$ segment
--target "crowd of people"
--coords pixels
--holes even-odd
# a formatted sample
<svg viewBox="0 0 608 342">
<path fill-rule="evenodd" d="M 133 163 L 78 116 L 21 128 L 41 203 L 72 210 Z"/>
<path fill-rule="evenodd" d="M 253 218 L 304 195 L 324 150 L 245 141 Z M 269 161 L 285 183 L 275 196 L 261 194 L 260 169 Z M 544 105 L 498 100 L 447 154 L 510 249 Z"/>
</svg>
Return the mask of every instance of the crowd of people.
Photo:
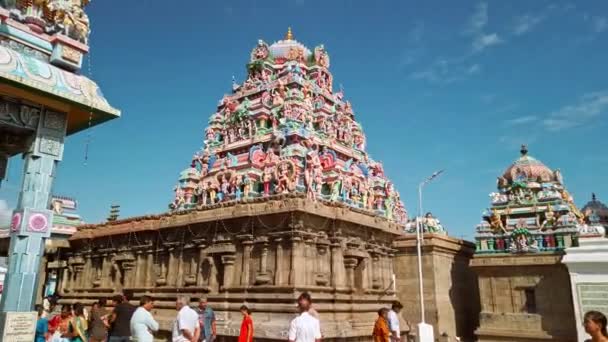
<svg viewBox="0 0 608 342">
<path fill-rule="evenodd" d="M 106 309 L 106 299 L 101 299 L 92 305 L 90 312 L 81 304 L 63 305 L 59 314 L 50 317 L 56 305 L 56 299 L 46 298 L 42 305 L 37 306 L 38 315 L 35 342 L 152 342 L 159 326 L 152 313 L 154 302 L 152 297 L 145 295 L 140 298 L 138 308 L 130 304 L 131 299 L 128 293 L 112 297 L 113 310 Z M 189 297 L 179 296 L 175 302 L 177 314 L 172 327 L 172 342 L 212 342 L 217 338 L 215 312 L 207 303 L 207 297 L 200 298 L 197 308 L 191 308 Z M 320 318 L 317 312 L 312 306 L 312 299 L 309 293 L 305 292 L 296 299 L 300 314 L 291 321 L 287 338 L 289 342 L 320 342 L 322 338 Z M 399 321 L 399 314 L 403 307 L 400 302 L 395 301 L 390 308 L 380 308 L 372 333 L 374 342 L 401 342 L 401 336 Z M 590 311 L 585 314 L 583 322 L 585 330 L 591 337 L 588 342 L 608 342 L 607 317 L 599 311 Z M 254 326 L 250 309 L 244 304 L 240 309 L 242 320 L 238 342 L 253 342 Z"/>
</svg>

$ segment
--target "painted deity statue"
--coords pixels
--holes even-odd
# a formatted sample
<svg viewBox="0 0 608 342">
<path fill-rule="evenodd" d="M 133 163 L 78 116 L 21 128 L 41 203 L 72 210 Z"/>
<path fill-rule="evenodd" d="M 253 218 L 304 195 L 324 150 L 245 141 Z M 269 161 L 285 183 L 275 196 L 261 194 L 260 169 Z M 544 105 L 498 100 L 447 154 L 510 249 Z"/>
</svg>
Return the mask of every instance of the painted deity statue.
<svg viewBox="0 0 608 342">
<path fill-rule="evenodd" d="M 182 207 L 185 203 L 185 193 L 184 191 L 179 184 L 174 188 L 175 194 L 175 198 L 173 203 L 173 207 L 174 209 L 178 209 Z"/>
<path fill-rule="evenodd" d="M 497 211 L 493 209 L 490 218 L 490 225 L 494 233 L 507 233 L 507 232 L 502 222 L 501 216 L 499 215 Z"/>
<path fill-rule="evenodd" d="M 425 228 L 425 231 L 432 233 L 436 233 L 442 230 L 437 219 L 431 214 L 433 213 L 428 212 L 423 219 L 423 224 Z"/>
<path fill-rule="evenodd" d="M 271 185 L 273 177 L 272 175 L 273 171 L 273 167 L 267 166 L 269 167 L 265 167 L 264 172 L 262 177 L 263 185 L 264 196 L 268 196 L 270 195 Z"/>
<path fill-rule="evenodd" d="M 544 230 L 547 227 L 554 227 L 557 223 L 557 218 L 552 208 L 552 204 L 547 206 L 547 210 L 545 213 L 545 219 L 540 228 L 540 230 Z"/>
</svg>

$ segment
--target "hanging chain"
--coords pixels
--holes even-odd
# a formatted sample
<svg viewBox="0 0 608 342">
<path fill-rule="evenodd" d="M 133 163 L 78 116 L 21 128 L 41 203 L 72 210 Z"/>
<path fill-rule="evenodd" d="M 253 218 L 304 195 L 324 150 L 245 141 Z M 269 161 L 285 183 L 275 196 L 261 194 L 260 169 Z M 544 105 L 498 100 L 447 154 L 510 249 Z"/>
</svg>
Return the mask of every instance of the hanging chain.
<svg viewBox="0 0 608 342">
<path fill-rule="evenodd" d="M 84 166 L 87 166 L 89 150 L 89 148 L 92 138 L 92 133 L 91 129 L 92 125 L 93 109 L 93 101 L 92 97 L 89 101 L 89 114 L 87 130 L 87 138 L 85 144 Z M 90 81 L 93 82 L 92 61 L 91 53 L 89 48 L 89 52 L 87 53 L 88 67 L 88 76 Z"/>
</svg>

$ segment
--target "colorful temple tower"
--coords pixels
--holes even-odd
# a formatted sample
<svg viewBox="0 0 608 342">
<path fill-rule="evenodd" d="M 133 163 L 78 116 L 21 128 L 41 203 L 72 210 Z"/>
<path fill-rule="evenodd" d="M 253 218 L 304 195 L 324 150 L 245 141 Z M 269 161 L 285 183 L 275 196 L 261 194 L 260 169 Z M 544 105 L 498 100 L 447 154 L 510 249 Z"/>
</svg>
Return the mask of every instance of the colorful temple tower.
<svg viewBox="0 0 608 342">
<path fill-rule="evenodd" d="M 597 199 L 596 195 L 594 192 L 590 201 L 585 204 L 581 210 L 585 218 L 585 222 L 589 225 L 599 225 L 603 227 L 605 231 L 608 231 L 608 207 L 604 203 Z"/>
<path fill-rule="evenodd" d="M 561 262 L 565 249 L 578 246 L 579 232 L 584 227 L 584 216 L 577 208 L 566 188 L 559 170 L 552 170 L 530 155 L 525 145 L 521 148 L 521 155 L 498 179 L 498 192 L 491 193 L 491 208 L 484 211 L 482 223 L 477 226 L 476 243 L 476 253 L 470 264 L 478 277 L 481 311 L 479 318 L 479 326 L 475 333 L 480 341 L 576 341 L 576 330 L 568 269 Z"/>
<path fill-rule="evenodd" d="M 9 257 L 9 266 L 0 308 L 3 313 L 32 311 L 46 239 L 51 236 L 53 224 L 56 220 L 51 209 L 51 190 L 58 164 L 63 158 L 65 137 L 119 116 L 120 112 L 110 105 L 94 82 L 79 72 L 88 52 L 89 20 L 84 10 L 90 0 L 1 0 L 0 5 L 0 181 L 4 178 L 8 159 L 21 153 L 24 160 L 23 182 L 10 227 L 10 245 L 2 252 Z M 3 329 L 0 325 L 0 335 Z"/>
<path fill-rule="evenodd" d="M 491 193 L 491 208 L 484 211 L 482 224 L 478 225 L 476 237 L 477 253 L 523 253 L 560 250 L 577 245 L 578 227 L 584 223 L 584 216 L 576 207 L 572 197 L 566 189 L 559 169 L 553 171 L 536 159 L 528 155 L 527 146 L 522 146 L 521 155 L 504 173 L 497 181 L 498 192 Z"/>
<path fill-rule="evenodd" d="M 387 305 L 396 298 L 392 243 L 402 232 L 407 215 L 398 193 L 385 174 L 381 163 L 373 160 L 365 150 L 366 138 L 343 91 L 332 91 L 333 78 L 329 70 L 329 57 L 322 44 L 312 51 L 294 39 L 290 29 L 285 39 L 270 45 L 260 40 L 253 50 L 247 68 L 247 78 L 243 84 L 234 84 L 232 93 L 223 96 L 205 131 L 205 143 L 178 178 L 173 201 L 168 212 L 158 215 L 113 220 L 97 225 L 83 226 L 70 240 L 70 248 L 63 250 L 58 289 L 65 303 L 88 302 L 125 290 L 131 290 L 135 295 L 152 294 L 157 301 L 155 317 L 161 322 L 161 333 L 169 334 L 175 313 L 173 303 L 179 294 L 194 298 L 205 295 L 218 316 L 218 335 L 228 337 L 237 335 L 241 320 L 239 306 L 245 302 L 256 313 L 255 337 L 266 340 L 283 340 L 295 311 L 294 300 L 303 291 L 310 291 L 321 319 L 324 338 L 354 340 L 369 336 L 379 305 Z"/>
<path fill-rule="evenodd" d="M 311 199 L 344 204 L 354 209 L 370 212 L 396 222 L 405 223 L 407 215 L 398 193 L 384 174 L 383 166 L 371 158 L 365 150 L 366 140 L 361 125 L 357 122 L 350 102 L 345 99 L 343 91 L 332 92 L 333 77 L 329 71 L 329 57 L 322 44 L 312 52 L 294 39 L 290 30 L 285 39 L 270 45 L 260 40 L 251 54 L 246 81 L 241 85 L 234 84 L 232 94 L 225 95 L 219 103 L 217 111 L 211 115 L 205 134 L 204 148 L 195 154 L 189 167 L 182 172 L 175 190 L 176 196 L 170 208 L 175 211 L 206 207 L 225 202 L 263 198 L 279 194 L 302 193 Z"/>
</svg>

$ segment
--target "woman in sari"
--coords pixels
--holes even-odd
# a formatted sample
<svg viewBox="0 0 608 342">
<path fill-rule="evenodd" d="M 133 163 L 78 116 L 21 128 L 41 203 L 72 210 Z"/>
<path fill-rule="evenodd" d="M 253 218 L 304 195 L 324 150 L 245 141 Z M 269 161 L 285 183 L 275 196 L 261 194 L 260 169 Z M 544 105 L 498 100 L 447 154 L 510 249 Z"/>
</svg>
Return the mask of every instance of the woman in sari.
<svg viewBox="0 0 608 342">
<path fill-rule="evenodd" d="M 52 336 L 50 342 L 69 342 L 70 340 L 67 336 L 63 336 L 68 333 L 69 323 L 72 317 L 72 309 L 70 305 L 63 305 L 60 314 L 53 317 L 49 322 L 49 332 Z"/>
<path fill-rule="evenodd" d="M 89 342 L 86 334 L 88 327 L 87 320 L 84 313 L 84 306 L 79 303 L 74 304 L 74 315 L 70 321 L 69 320 L 69 325 L 67 337 L 69 337 L 71 342 Z"/>
<path fill-rule="evenodd" d="M 375 323 L 372 335 L 374 342 L 386 342 L 390 341 L 390 332 L 388 327 L 387 318 L 389 309 L 383 308 L 378 311 L 378 317 Z"/>
</svg>

